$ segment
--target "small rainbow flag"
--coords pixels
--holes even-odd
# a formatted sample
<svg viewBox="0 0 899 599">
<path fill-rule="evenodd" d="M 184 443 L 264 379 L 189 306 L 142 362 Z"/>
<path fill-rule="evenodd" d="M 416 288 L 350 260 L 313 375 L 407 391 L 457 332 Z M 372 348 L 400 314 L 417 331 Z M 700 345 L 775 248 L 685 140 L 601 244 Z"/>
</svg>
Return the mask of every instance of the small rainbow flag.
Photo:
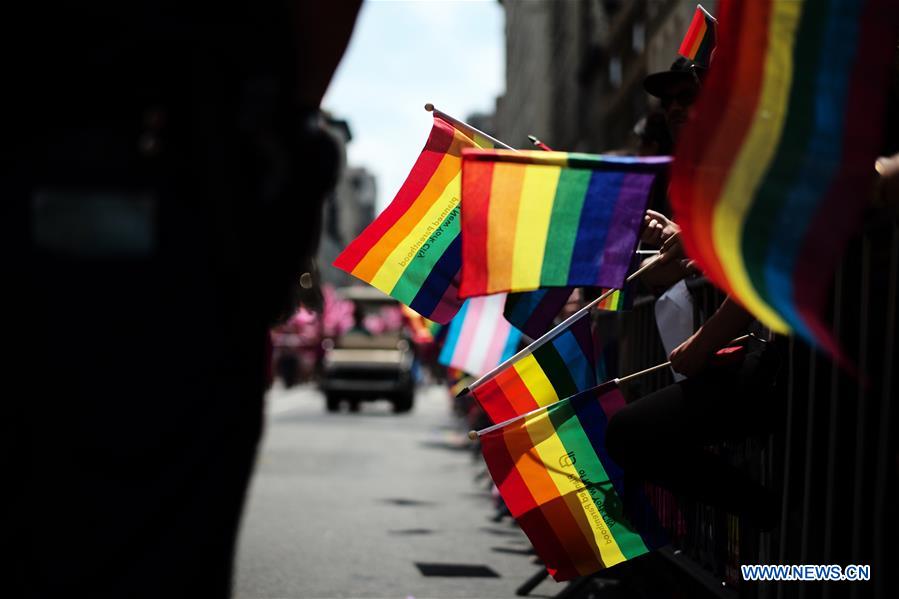
<svg viewBox="0 0 899 599">
<path fill-rule="evenodd" d="M 617 311 L 630 309 L 632 302 L 631 286 L 626 284 L 624 289 L 616 289 L 607 297 L 597 304 L 598 309 L 609 311 Z M 601 290 L 604 292 L 607 290 Z"/>
<path fill-rule="evenodd" d="M 631 520 L 630 505 L 645 501 L 645 497 L 632 499 L 625 490 L 622 470 L 611 460 L 605 448 L 605 430 L 610 417 L 625 404 L 617 385 L 612 382 L 559 402 L 480 436 L 483 455 L 489 471 L 511 513 L 530 540 L 550 574 L 559 582 L 584 576 L 646 553 L 665 542 L 652 529 L 638 530 L 630 522 L 642 522 L 641 513 Z"/>
<path fill-rule="evenodd" d="M 461 130 L 435 113 L 433 127 L 423 150 L 404 183 L 389 206 L 335 259 L 334 265 L 394 297 L 430 320 L 445 324 L 457 313 L 463 301 L 458 296 L 458 280 L 461 261 L 459 207 L 462 148 L 488 148 L 493 146 L 485 139 L 471 130 Z"/>
<path fill-rule="evenodd" d="M 544 287 L 566 287 L 589 286 L 621 288 L 631 261 L 649 192 L 656 173 L 670 161 L 670 157 L 638 157 L 604 156 L 546 151 L 464 150 L 463 155 L 462 202 L 462 279 L 459 296 L 465 297 L 510 291 L 526 291 Z"/>
<path fill-rule="evenodd" d="M 678 143 L 670 192 L 675 218 L 683 228 L 682 236 L 687 252 L 711 279 L 770 328 L 781 333 L 792 332 L 844 359 L 823 318 L 834 269 L 849 239 L 860 229 L 881 138 L 887 85 L 899 27 L 899 3 L 892 0 L 837 0 L 830 2 L 760 0 L 723 3 L 720 16 L 722 32 L 716 58 L 694 111 L 696 118 L 687 125 Z"/>
<path fill-rule="evenodd" d="M 716 44 L 716 34 L 717 20 L 700 5 L 697 5 L 691 23 L 678 51 L 680 55 L 705 68 L 709 67 Z"/>
<path fill-rule="evenodd" d="M 502 317 L 502 312 L 505 301 L 505 294 L 467 299 L 462 307 L 450 324 L 445 342 L 438 359 L 441 364 L 459 369 L 475 376 L 481 376 L 497 366 L 516 352 L 521 333 Z"/>
<path fill-rule="evenodd" d="M 471 390 L 477 400 L 492 422 L 500 422 L 553 403 L 596 385 L 589 312 L 584 314 L 550 340 L 542 344 L 530 354 L 523 357 Z"/>
</svg>

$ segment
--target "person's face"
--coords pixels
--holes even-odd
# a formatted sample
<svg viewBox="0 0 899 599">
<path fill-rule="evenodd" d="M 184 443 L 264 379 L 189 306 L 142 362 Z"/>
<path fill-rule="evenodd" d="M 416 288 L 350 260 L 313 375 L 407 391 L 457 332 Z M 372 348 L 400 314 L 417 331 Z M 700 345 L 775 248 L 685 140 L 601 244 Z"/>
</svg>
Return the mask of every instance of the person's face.
<svg viewBox="0 0 899 599">
<path fill-rule="evenodd" d="M 671 85 L 660 99 L 665 114 L 667 125 L 671 135 L 672 139 L 677 140 L 680 129 L 687 120 L 689 108 L 695 100 L 699 90 L 698 85 L 690 81 L 680 81 Z"/>
</svg>

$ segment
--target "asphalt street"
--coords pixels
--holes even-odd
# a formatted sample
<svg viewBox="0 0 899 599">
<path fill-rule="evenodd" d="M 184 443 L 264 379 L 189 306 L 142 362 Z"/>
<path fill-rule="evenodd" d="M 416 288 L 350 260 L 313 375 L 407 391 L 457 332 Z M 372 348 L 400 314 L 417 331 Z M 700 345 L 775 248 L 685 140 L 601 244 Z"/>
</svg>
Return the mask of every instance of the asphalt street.
<svg viewBox="0 0 899 599">
<path fill-rule="evenodd" d="M 275 389 L 268 395 L 267 425 L 242 524 L 233 596 L 241 599 L 280 598 L 370 597 L 374 598 L 513 597 L 516 588 L 537 571 L 527 539 L 508 518 L 499 523 L 491 521 L 494 510 L 486 478 L 476 479 L 484 461 L 472 454 L 464 429 L 451 414 L 449 394 L 443 387 L 424 387 L 417 392 L 415 409 L 407 415 L 393 415 L 387 403 L 364 404 L 358 413 L 326 414 L 322 395 L 310 387 Z M 547 579 L 531 593 L 533 597 L 549 597 L 563 588 Z"/>
</svg>

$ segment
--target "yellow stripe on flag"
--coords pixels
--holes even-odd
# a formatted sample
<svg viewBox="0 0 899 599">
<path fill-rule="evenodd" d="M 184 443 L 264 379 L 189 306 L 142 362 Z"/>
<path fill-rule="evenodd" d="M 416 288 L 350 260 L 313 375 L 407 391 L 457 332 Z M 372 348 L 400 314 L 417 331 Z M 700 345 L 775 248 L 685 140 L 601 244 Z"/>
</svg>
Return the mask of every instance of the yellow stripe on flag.
<svg viewBox="0 0 899 599">
<path fill-rule="evenodd" d="M 423 245 L 440 226 L 450 212 L 459 205 L 459 198 L 461 191 L 461 161 L 459 157 L 447 154 L 438 170 L 446 168 L 447 172 L 456 169 L 455 176 L 448 182 L 428 209 L 421 217 L 419 222 L 396 246 L 386 257 L 383 264 L 370 281 L 372 285 L 389 294 Z M 433 193 L 438 190 L 430 190 L 431 183 L 421 197 L 428 193 Z"/>
<path fill-rule="evenodd" d="M 530 165 L 525 168 L 517 218 L 516 234 L 512 259 L 512 268 L 511 287 L 513 291 L 534 289 L 540 287 L 540 277 L 552 209 L 561 167 Z M 496 198 L 501 201 L 505 198 Z"/>
<path fill-rule="evenodd" d="M 533 354 L 529 354 L 514 364 L 513 367 L 517 372 L 521 380 L 527 388 L 533 398 L 540 407 L 553 403 L 559 400 L 555 390 L 537 361 Z"/>
<path fill-rule="evenodd" d="M 588 538 L 598 549 L 603 564 L 610 566 L 626 560 L 603 518 L 588 518 L 582 505 L 595 505 L 592 498 L 573 468 L 568 469 L 575 475 L 576 480 L 569 479 L 569 474 L 563 467 L 560 460 L 568 454 L 549 417 L 548 411 L 543 411 L 533 417 L 527 419 L 526 427 L 536 450 L 541 459 L 546 465 L 551 478 L 580 524 L 586 523 L 589 529 L 584 531 Z"/>
<path fill-rule="evenodd" d="M 738 299 L 766 325 L 776 332 L 789 333 L 789 326 L 758 294 L 749 277 L 742 253 L 742 227 L 756 192 L 778 146 L 783 130 L 793 71 L 792 52 L 802 7 L 801 2 L 784 1 L 771 3 L 772 11 L 769 24 L 768 44 L 761 93 L 752 124 L 723 188 L 720 202 L 714 213 L 712 227 L 713 239 L 725 273 Z"/>
<path fill-rule="evenodd" d="M 550 510 L 543 506 L 555 505 L 559 498 L 558 489 L 533 445 L 525 422 L 511 425 L 502 436 L 511 456 L 515 459 L 515 467 L 528 489 L 537 505 L 541 507 L 545 518 Z M 565 505 L 575 520 L 584 540 L 591 547 L 592 555 L 588 555 L 563 545 L 563 549 L 580 574 L 584 575 L 597 571 L 597 561 L 601 561 L 601 556 L 592 534 L 585 522 L 585 518 L 573 512 L 571 503 L 566 500 Z M 555 535 L 559 529 L 553 528 Z"/>
</svg>

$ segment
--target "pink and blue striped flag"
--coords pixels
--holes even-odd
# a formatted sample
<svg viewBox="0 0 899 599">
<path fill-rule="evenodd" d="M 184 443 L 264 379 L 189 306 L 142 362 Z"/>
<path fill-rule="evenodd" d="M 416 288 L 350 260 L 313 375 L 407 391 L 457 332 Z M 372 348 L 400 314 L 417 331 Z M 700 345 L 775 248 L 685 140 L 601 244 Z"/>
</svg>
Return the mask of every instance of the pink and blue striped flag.
<svg viewBox="0 0 899 599">
<path fill-rule="evenodd" d="M 446 339 L 438 360 L 443 365 L 459 369 L 475 376 L 480 376 L 488 372 L 515 353 L 522 334 L 502 317 L 507 294 L 498 294 L 478 297 L 467 300 L 450 323 Z"/>
</svg>

